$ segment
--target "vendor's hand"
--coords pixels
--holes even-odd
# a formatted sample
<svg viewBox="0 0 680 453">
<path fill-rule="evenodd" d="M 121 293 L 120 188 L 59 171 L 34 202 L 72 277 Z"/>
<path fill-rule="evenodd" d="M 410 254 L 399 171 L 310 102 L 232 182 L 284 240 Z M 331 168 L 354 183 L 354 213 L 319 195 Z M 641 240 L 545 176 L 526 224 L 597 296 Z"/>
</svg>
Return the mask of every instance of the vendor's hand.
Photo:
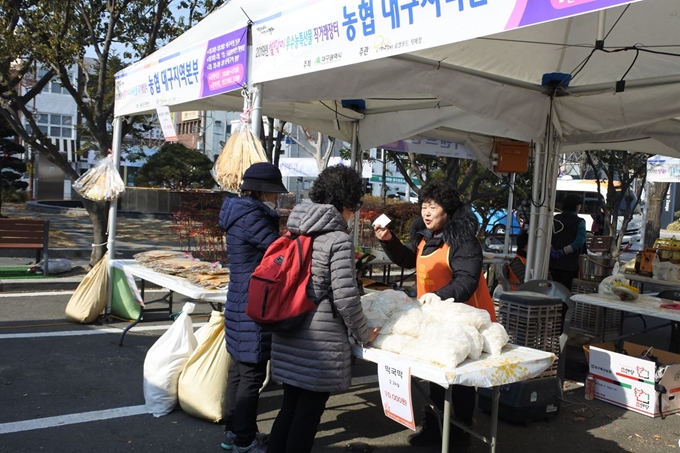
<svg viewBox="0 0 680 453">
<path fill-rule="evenodd" d="M 430 304 L 434 302 L 441 301 L 441 299 L 437 294 L 433 293 L 427 293 L 423 295 L 417 300 L 423 305 Z"/>
<path fill-rule="evenodd" d="M 379 227 L 378 225 L 374 225 L 373 227 L 376 238 L 380 240 L 381 241 L 390 241 L 392 238 L 392 234 L 388 228 L 384 227 Z"/>
<path fill-rule="evenodd" d="M 372 343 L 377 337 L 379 335 L 381 328 L 382 327 L 377 327 L 369 331 L 368 343 Z"/>
<path fill-rule="evenodd" d="M 550 252 L 550 258 L 553 259 L 558 259 L 562 258 L 565 254 L 563 250 L 557 250 L 551 247 Z"/>
</svg>

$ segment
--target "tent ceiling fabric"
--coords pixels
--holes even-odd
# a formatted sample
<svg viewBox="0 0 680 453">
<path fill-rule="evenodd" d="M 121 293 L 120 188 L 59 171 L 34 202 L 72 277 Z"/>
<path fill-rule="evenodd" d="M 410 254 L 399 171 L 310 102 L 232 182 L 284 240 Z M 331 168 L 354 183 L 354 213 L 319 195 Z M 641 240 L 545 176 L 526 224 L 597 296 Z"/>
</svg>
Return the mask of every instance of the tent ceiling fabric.
<svg viewBox="0 0 680 453">
<path fill-rule="evenodd" d="M 680 117 L 680 34 L 678 26 L 680 0 L 647 0 L 606 10 L 605 51 L 592 51 L 597 34 L 598 13 L 591 13 L 463 42 L 263 83 L 263 114 L 280 118 L 348 140 L 351 120 L 359 120 L 359 138 L 363 149 L 414 136 L 433 137 L 449 129 L 468 141 L 465 145 L 486 163 L 493 141 L 485 137 L 501 137 L 522 140 L 543 140 L 549 115 L 559 134 L 563 152 L 606 143 L 661 154 L 680 155 L 680 130 L 676 118 Z M 266 0 L 232 0 L 180 37 L 137 65 L 157 60 L 195 42 L 244 26 L 247 22 L 243 10 L 255 23 L 286 7 Z M 171 110 L 206 109 L 241 110 L 243 102 L 239 92 L 172 106 Z M 542 75 L 551 72 L 573 73 L 574 77 L 569 86 L 559 91 L 551 104 L 548 88 L 541 85 Z M 358 113 L 341 107 L 341 99 L 365 99 L 366 109 Z M 623 92 L 615 93 L 615 83 L 625 75 L 626 86 Z M 341 130 L 334 129 L 336 116 L 341 124 Z M 634 46 L 654 52 L 637 51 Z"/>
</svg>

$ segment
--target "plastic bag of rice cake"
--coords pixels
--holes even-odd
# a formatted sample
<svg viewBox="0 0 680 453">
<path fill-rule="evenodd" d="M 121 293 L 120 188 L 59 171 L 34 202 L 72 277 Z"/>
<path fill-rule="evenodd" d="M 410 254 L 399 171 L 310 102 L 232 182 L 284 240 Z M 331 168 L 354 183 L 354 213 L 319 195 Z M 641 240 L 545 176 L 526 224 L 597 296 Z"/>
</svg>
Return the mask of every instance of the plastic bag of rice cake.
<svg viewBox="0 0 680 453">
<path fill-rule="evenodd" d="M 223 189 L 231 191 L 237 191 L 241 183 L 244 172 L 248 168 L 254 163 L 267 161 L 266 156 L 259 139 L 255 137 L 250 128 L 248 122 L 241 122 L 228 140 L 216 161 L 213 168 L 213 176 L 216 181 Z"/>
</svg>

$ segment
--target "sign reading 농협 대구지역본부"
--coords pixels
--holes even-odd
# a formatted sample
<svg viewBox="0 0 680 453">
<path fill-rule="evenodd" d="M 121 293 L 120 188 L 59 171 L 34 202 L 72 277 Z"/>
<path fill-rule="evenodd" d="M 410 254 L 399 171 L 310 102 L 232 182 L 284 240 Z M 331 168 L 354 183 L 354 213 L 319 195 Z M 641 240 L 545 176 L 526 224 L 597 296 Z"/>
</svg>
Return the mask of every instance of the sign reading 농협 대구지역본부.
<svg viewBox="0 0 680 453">
<path fill-rule="evenodd" d="M 412 430 L 416 430 L 414 419 L 410 385 L 411 381 L 410 370 L 409 366 L 397 361 L 383 358 L 378 363 L 378 375 L 381 398 L 385 415 Z"/>
<path fill-rule="evenodd" d="M 356 0 L 300 0 L 255 23 L 252 30 L 253 48 L 253 83 L 259 83 L 336 67 L 344 66 L 467 40 L 540 23 L 578 15 L 641 0 L 414 0 L 367 2 Z"/>
<path fill-rule="evenodd" d="M 149 64 L 133 65 L 116 74 L 115 89 L 115 116 L 139 112 L 144 109 L 153 110 L 160 105 L 171 106 L 239 89 L 247 82 L 247 27 L 198 43 Z"/>
</svg>

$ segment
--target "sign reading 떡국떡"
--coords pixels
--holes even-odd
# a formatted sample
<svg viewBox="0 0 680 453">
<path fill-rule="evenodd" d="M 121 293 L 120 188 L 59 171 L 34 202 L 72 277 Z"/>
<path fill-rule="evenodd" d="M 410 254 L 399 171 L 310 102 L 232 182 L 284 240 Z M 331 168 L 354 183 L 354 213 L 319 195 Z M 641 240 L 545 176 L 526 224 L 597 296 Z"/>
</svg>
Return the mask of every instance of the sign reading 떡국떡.
<svg viewBox="0 0 680 453">
<path fill-rule="evenodd" d="M 171 106 L 239 89 L 245 85 L 247 74 L 247 27 L 204 41 L 198 42 L 173 54 L 149 63 L 133 65 L 116 74 L 115 87 L 115 115 L 118 116 L 146 110 L 153 110 L 159 106 Z"/>
<path fill-rule="evenodd" d="M 411 381 L 410 371 L 410 367 L 401 363 L 387 359 L 383 359 L 378 362 L 378 373 L 380 393 L 385 415 L 412 430 L 416 429 L 414 419 L 410 385 Z"/>
<path fill-rule="evenodd" d="M 359 63 L 463 41 L 540 23 L 574 16 L 640 0 L 384 0 L 378 1 L 356 0 L 300 0 L 287 5 L 286 9 L 272 14 L 254 24 L 252 29 L 253 49 L 253 82 L 257 83 Z"/>
</svg>

